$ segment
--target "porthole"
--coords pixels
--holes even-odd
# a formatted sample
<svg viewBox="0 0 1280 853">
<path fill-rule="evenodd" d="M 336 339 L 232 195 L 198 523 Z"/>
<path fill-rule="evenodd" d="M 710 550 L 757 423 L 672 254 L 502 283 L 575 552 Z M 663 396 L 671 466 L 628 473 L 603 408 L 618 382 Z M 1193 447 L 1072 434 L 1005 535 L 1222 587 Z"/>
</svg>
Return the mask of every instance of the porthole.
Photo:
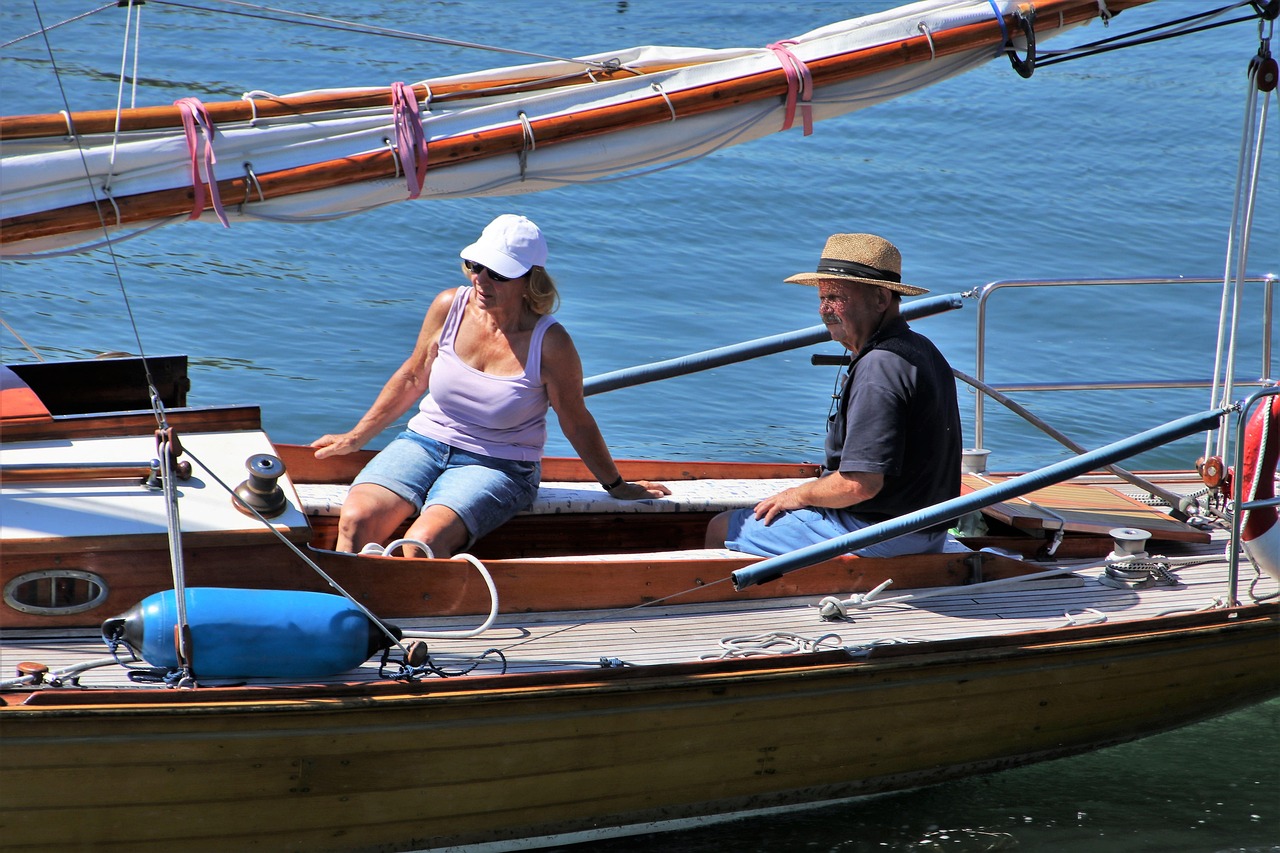
<svg viewBox="0 0 1280 853">
<path fill-rule="evenodd" d="M 24 613 L 51 616 L 71 615 L 92 610 L 105 602 L 109 591 L 107 582 L 99 575 L 85 571 L 65 569 L 51 569 L 24 573 L 11 579 L 4 587 L 3 595 L 4 601 L 9 607 Z"/>
</svg>

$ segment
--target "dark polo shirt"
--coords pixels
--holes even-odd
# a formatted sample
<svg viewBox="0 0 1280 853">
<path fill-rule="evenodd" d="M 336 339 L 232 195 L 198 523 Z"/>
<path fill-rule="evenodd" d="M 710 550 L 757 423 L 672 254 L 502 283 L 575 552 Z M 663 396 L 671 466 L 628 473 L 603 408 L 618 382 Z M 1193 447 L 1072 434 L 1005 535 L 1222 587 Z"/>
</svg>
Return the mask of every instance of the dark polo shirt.
<svg viewBox="0 0 1280 853">
<path fill-rule="evenodd" d="M 930 340 L 912 330 L 905 321 L 898 317 L 880 328 L 852 362 L 841 393 L 839 406 L 829 421 L 825 467 L 830 471 L 884 474 L 884 486 L 877 496 L 848 508 L 874 522 L 913 511 L 959 496 L 962 438 L 954 376 L 947 361 Z"/>
</svg>

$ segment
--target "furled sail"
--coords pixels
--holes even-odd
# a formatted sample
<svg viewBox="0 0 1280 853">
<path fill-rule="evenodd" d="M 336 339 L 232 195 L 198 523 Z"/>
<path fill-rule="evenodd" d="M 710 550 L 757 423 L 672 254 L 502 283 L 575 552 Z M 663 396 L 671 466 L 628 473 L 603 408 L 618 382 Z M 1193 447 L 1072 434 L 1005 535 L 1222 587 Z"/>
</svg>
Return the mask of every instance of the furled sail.
<svg viewBox="0 0 1280 853">
<path fill-rule="evenodd" d="M 808 133 L 810 124 L 903 95 L 1010 53 L 1015 60 L 1034 52 L 1034 40 L 1150 0 L 1041 0 L 1033 6 L 1011 0 L 926 0 L 889 11 L 836 23 L 769 47 L 714 50 L 673 47 L 649 47 L 447 77 L 383 89 L 329 90 L 286 96 L 248 94 L 239 102 L 204 105 L 189 98 L 170 106 L 0 119 L 0 255 L 17 256 L 118 238 L 159 223 L 194 218 L 307 220 L 342 215 L 410 198 L 449 198 L 534 192 L 659 168 L 789 128 Z"/>
</svg>

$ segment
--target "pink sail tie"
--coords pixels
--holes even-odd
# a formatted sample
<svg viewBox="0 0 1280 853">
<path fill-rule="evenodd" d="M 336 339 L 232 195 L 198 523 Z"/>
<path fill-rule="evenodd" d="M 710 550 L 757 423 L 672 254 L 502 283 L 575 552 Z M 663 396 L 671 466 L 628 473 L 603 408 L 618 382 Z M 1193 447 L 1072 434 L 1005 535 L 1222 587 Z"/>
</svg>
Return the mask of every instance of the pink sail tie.
<svg viewBox="0 0 1280 853">
<path fill-rule="evenodd" d="M 781 130 L 790 129 L 793 125 L 798 101 L 803 121 L 803 136 L 811 135 L 813 126 L 811 102 L 813 86 L 811 74 L 806 65 L 788 49 L 787 45 L 798 44 L 796 40 L 787 40 L 767 45 L 778 58 L 786 75 L 788 86 L 785 117 Z"/>
<path fill-rule="evenodd" d="M 212 206 L 218 218 L 225 227 L 230 227 L 222 205 L 213 166 L 217 162 L 212 145 L 217 131 L 205 107 L 199 99 L 192 97 L 184 97 L 174 102 L 181 112 L 191 166 L 191 178 L 194 196 L 193 207 L 189 219 L 194 221 L 202 215 L 205 205 L 205 180 L 207 179 Z M 203 138 L 203 158 L 198 156 L 197 126 Z M 202 158 L 204 166 L 205 179 L 201 178 L 200 162 Z"/>
<path fill-rule="evenodd" d="M 400 82 L 394 82 L 391 87 L 397 150 L 404 169 L 410 199 L 416 199 L 420 196 L 425 179 L 428 157 L 428 148 L 420 114 L 418 102 L 412 87 Z"/>
</svg>

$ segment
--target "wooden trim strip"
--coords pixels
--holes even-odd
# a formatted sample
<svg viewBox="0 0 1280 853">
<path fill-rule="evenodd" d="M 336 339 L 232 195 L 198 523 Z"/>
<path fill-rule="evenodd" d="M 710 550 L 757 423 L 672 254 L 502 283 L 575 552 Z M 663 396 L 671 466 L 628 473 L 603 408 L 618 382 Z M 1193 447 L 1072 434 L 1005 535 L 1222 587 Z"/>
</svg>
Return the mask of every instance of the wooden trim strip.
<svg viewBox="0 0 1280 853">
<path fill-rule="evenodd" d="M 46 420 L 10 422 L 7 418 L 3 423 L 3 438 L 6 443 L 52 439 L 67 439 L 152 434 L 157 427 L 155 415 L 149 411 L 59 416 Z M 168 424 L 179 431 L 212 431 L 261 430 L 261 412 L 258 406 L 228 406 L 218 407 L 167 410 L 166 417 Z"/>
<path fill-rule="evenodd" d="M 142 480 L 150 475 L 150 465 L 147 461 L 133 463 L 82 463 L 63 465 L 56 464 L 0 465 L 0 480 L 7 483 L 32 482 L 52 482 L 115 479 L 131 479 Z"/>
</svg>

